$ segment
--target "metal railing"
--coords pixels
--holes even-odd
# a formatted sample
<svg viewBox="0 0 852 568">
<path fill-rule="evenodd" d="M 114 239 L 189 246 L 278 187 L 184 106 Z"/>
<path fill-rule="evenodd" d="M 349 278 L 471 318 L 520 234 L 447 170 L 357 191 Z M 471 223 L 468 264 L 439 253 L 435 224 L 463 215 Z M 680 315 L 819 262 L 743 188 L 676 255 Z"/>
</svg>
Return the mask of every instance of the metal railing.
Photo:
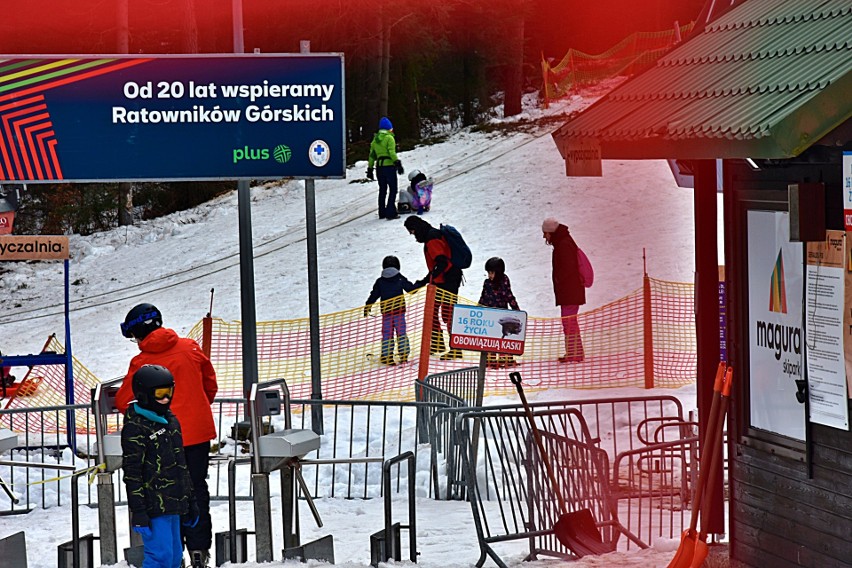
<svg viewBox="0 0 852 568">
<path fill-rule="evenodd" d="M 599 527 L 602 542 L 614 550 L 622 534 L 637 546 L 646 546 L 619 521 L 618 505 L 609 492 L 609 466 L 607 454 L 591 439 L 582 414 L 574 408 L 537 410 L 529 418 L 524 410 L 495 410 L 483 408 L 463 413 L 457 419 L 460 437 L 469 451 L 461 451 L 468 493 L 481 550 L 478 567 L 489 557 L 501 568 L 507 568 L 495 548 L 501 543 L 525 539 L 529 546 L 529 559 L 535 559 L 540 555 L 567 558 L 572 553 L 555 537 L 554 526 L 571 512 L 587 511 Z M 534 420 L 541 437 L 543 454 L 533 442 L 530 420 Z M 551 465 L 552 475 L 545 466 L 545 460 Z M 479 444 L 474 438 L 479 431 Z"/>
</svg>

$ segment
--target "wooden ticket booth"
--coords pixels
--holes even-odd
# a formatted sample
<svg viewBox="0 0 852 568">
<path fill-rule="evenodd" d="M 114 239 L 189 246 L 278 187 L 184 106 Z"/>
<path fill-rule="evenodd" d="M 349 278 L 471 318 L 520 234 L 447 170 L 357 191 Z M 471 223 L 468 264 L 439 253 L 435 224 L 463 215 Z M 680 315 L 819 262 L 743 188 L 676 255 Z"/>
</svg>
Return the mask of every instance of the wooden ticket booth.
<svg viewBox="0 0 852 568">
<path fill-rule="evenodd" d="M 720 355 L 716 232 L 717 190 L 723 195 L 727 357 L 736 374 L 728 423 L 726 484 L 718 483 L 711 532 L 728 533 L 732 557 L 751 567 L 852 567 L 852 434 L 849 427 L 852 367 L 852 222 L 852 44 L 852 7 L 846 2 L 746 0 L 697 25 L 696 31 L 645 71 L 629 79 L 553 133 L 570 175 L 587 175 L 595 169 L 575 159 L 665 159 L 681 174 L 688 173 L 694 182 L 696 242 L 696 305 L 699 413 L 706 414 L 712 394 L 712 379 Z"/>
</svg>

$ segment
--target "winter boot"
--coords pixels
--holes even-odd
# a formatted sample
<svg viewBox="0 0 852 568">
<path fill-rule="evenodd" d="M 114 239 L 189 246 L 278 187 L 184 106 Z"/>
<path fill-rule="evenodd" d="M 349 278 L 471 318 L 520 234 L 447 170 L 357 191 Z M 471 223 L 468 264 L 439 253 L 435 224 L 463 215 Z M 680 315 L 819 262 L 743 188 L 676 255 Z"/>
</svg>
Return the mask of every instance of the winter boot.
<svg viewBox="0 0 852 568">
<path fill-rule="evenodd" d="M 379 358 L 379 362 L 384 365 L 395 365 L 395 362 L 393 356 L 383 356 Z"/>
<path fill-rule="evenodd" d="M 409 358 L 410 352 L 410 346 L 409 341 L 407 335 L 402 335 L 397 338 L 397 349 L 399 356 L 399 363 L 403 364 L 407 363 Z"/>
<path fill-rule="evenodd" d="M 209 556 L 209 551 L 205 550 L 190 550 L 189 552 L 191 565 L 190 563 L 191 568 L 208 568 Z"/>
<path fill-rule="evenodd" d="M 561 363 L 578 363 L 584 361 L 584 352 L 581 338 L 579 333 L 574 333 L 565 335 L 565 355 L 557 359 Z"/>
</svg>

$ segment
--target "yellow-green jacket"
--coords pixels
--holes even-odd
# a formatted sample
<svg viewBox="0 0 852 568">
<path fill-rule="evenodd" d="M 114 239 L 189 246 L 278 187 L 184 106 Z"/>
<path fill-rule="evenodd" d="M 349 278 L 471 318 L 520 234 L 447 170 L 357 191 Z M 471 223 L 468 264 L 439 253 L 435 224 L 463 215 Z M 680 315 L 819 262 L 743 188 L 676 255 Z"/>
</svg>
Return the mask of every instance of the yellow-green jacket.
<svg viewBox="0 0 852 568">
<path fill-rule="evenodd" d="M 396 152 L 395 138 L 393 132 L 381 128 L 374 136 L 370 146 L 370 151 L 368 161 L 368 168 L 372 168 L 374 165 L 379 166 L 393 166 L 398 159 Z"/>
</svg>

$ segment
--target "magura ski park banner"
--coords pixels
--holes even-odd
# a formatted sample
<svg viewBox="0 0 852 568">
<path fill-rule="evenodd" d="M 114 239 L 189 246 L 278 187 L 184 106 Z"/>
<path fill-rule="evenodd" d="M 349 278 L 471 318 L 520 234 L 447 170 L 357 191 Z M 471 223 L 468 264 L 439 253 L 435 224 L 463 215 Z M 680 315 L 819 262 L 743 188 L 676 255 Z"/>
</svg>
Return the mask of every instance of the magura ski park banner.
<svg viewBox="0 0 852 568">
<path fill-rule="evenodd" d="M 145 57 L 118 56 L 86 57 L 70 56 L 0 57 L 0 182 L 187 180 L 281 178 L 341 178 L 345 176 L 344 60 L 341 54 L 236 54 L 232 55 L 157 56 Z"/>
<path fill-rule="evenodd" d="M 797 399 L 798 386 L 796 381 L 804 381 L 803 364 L 804 337 L 802 331 L 803 284 L 804 275 L 802 243 L 790 241 L 788 212 L 751 210 L 747 212 L 748 250 L 748 280 L 750 408 L 751 426 L 798 440 L 805 440 L 805 405 Z"/>
</svg>

